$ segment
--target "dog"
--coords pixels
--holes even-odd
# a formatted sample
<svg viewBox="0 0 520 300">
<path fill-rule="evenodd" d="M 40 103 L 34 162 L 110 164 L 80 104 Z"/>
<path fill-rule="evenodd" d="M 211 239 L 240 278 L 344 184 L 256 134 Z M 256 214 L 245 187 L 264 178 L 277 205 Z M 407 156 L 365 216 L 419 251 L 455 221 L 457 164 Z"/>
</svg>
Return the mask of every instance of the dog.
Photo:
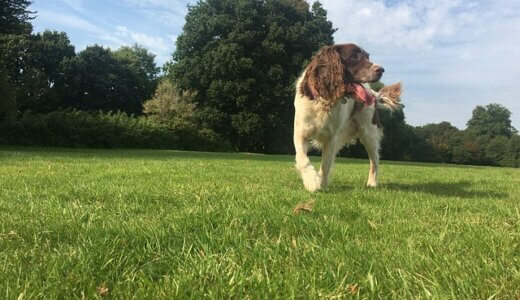
<svg viewBox="0 0 520 300">
<path fill-rule="evenodd" d="M 383 88 L 378 92 L 371 89 L 368 83 L 375 82 L 382 78 L 384 68 L 370 61 L 368 53 L 360 47 L 354 44 L 338 44 L 323 47 L 313 58 L 297 81 L 294 104 L 295 110 L 293 139 L 296 155 L 296 167 L 303 181 L 305 188 L 312 193 L 327 186 L 335 156 L 344 145 L 357 143 L 358 138 L 364 146 L 369 156 L 370 164 L 367 186 L 376 188 L 379 162 L 379 152 L 383 131 L 377 113 L 377 103 L 390 110 L 398 109 L 402 87 L 400 82 Z M 320 168 L 317 172 L 309 159 L 307 152 L 311 146 L 322 150 L 322 159 Z"/>
</svg>

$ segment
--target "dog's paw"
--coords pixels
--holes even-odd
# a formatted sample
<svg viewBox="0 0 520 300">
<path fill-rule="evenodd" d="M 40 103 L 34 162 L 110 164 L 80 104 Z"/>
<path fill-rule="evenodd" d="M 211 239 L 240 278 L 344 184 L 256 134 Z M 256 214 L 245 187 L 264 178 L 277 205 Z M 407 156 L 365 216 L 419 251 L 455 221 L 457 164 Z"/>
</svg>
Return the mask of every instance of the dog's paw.
<svg viewBox="0 0 520 300">
<path fill-rule="evenodd" d="M 317 174 L 308 174 L 308 176 L 305 176 L 303 179 L 305 188 L 309 191 L 312 192 L 318 191 L 322 186 L 322 177 Z"/>
<path fill-rule="evenodd" d="M 329 183 L 328 179 L 325 175 L 324 177 L 321 173 L 319 173 L 320 181 L 320 186 L 322 189 L 327 187 Z"/>
<path fill-rule="evenodd" d="M 377 187 L 377 182 L 375 181 L 368 180 L 366 184 L 366 186 L 370 188 L 374 188 Z"/>
</svg>

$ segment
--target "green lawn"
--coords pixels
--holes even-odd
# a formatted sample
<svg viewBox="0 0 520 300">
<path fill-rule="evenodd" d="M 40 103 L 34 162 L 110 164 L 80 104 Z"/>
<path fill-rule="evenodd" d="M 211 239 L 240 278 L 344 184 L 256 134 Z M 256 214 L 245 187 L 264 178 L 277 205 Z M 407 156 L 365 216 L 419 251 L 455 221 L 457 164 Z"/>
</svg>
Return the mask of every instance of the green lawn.
<svg viewBox="0 0 520 300">
<path fill-rule="evenodd" d="M 249 154 L 222 154 L 170 151 L 1 148 L 0 156 L 0 299 L 15 299 L 22 295 L 26 298 L 110 297 L 124 299 L 209 297 L 214 298 L 329 298 L 355 296 L 362 298 L 520 298 L 520 169 L 391 162 L 383 161 L 380 170 L 380 186 L 375 189 L 364 188 L 369 163 L 364 160 L 338 159 L 329 189 L 313 194 L 306 192 L 293 166 L 293 157 Z M 315 200 L 314 210 L 293 214 L 295 205 Z"/>
</svg>

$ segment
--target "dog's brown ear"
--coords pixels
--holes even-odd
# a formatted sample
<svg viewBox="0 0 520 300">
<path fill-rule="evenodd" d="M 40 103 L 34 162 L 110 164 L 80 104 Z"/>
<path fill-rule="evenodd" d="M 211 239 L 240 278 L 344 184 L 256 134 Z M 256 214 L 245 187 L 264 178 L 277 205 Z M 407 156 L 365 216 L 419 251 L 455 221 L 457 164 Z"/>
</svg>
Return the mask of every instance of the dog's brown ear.
<svg viewBox="0 0 520 300">
<path fill-rule="evenodd" d="M 302 84 L 302 93 L 312 99 L 319 99 L 334 100 L 340 97 L 344 94 L 344 66 L 335 45 L 323 47 L 310 63 L 306 70 Z"/>
</svg>

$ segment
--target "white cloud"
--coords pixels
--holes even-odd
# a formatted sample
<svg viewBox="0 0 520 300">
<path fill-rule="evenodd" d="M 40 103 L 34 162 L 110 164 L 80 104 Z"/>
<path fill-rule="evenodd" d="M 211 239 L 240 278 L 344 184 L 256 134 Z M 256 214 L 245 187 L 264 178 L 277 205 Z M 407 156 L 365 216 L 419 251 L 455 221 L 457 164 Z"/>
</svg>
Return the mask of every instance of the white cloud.
<svg viewBox="0 0 520 300">
<path fill-rule="evenodd" d="M 158 64 L 161 65 L 169 59 L 172 52 L 172 48 L 175 42 L 171 40 L 175 36 L 166 36 L 165 38 L 157 36 L 152 36 L 143 32 L 139 32 L 131 30 L 127 27 L 122 25 L 112 26 L 105 24 L 99 24 L 89 21 L 70 12 L 66 13 L 62 12 L 57 12 L 44 9 L 39 9 L 38 14 L 38 20 L 47 24 L 52 24 L 53 28 L 67 29 L 67 31 L 74 29 L 85 33 L 93 39 L 94 43 L 81 43 L 77 49 L 81 51 L 88 45 L 95 43 L 114 49 L 116 49 L 122 46 L 126 46 L 137 43 L 149 49 L 151 53 L 155 54 Z"/>
<path fill-rule="evenodd" d="M 105 32 L 103 28 L 95 24 L 75 15 L 52 11 L 43 9 L 38 9 L 38 19 L 45 22 L 58 25 L 61 28 L 72 28 L 95 34 L 102 34 Z"/>
<path fill-rule="evenodd" d="M 112 48 L 117 48 L 123 45 L 128 45 L 129 43 L 112 35 L 110 31 L 99 25 L 93 23 L 74 14 L 56 12 L 40 9 L 38 12 L 38 18 L 43 21 L 49 23 L 60 28 L 72 28 L 86 33 L 97 40 L 102 40 L 96 43 L 108 42 L 103 45 Z M 85 49 L 86 45 L 79 47 L 79 50 Z"/>
<path fill-rule="evenodd" d="M 338 42 L 344 40 L 369 42 L 373 45 L 401 47 L 418 50 L 431 48 L 435 39 L 454 35 L 457 27 L 462 23 L 463 19 L 458 20 L 451 18 L 453 9 L 468 10 L 471 5 L 457 0 L 427 1 L 421 1 L 401 2 L 391 6 L 381 1 L 323 0 L 323 4 L 328 11 L 329 17 L 337 28 L 336 38 Z"/>
<path fill-rule="evenodd" d="M 66 5 L 79 12 L 83 12 L 85 11 L 83 5 L 84 0 L 60 0 L 62 3 Z"/>
<path fill-rule="evenodd" d="M 103 33 L 105 34 L 97 35 L 96 37 L 104 41 L 108 42 L 110 43 L 105 46 L 107 46 L 114 49 L 119 48 L 119 47 L 128 45 L 131 43 L 129 43 L 125 40 L 120 39 L 114 36 L 107 33 Z"/>
<path fill-rule="evenodd" d="M 169 50 L 169 47 L 162 37 L 153 37 L 148 35 L 144 33 L 135 32 L 130 30 L 125 26 L 118 25 L 116 28 L 116 35 L 126 38 L 130 38 L 134 42 L 146 47 L 152 50 L 157 50 L 161 52 Z"/>
<path fill-rule="evenodd" d="M 336 42 L 354 42 L 362 46 L 372 54 L 371 58 L 384 65 L 387 70 L 383 79 L 388 83 L 402 80 L 405 86 L 404 102 L 407 119 L 411 124 L 420 125 L 430 122 L 450 121 L 459 127 L 464 127 L 474 106 L 496 102 L 503 104 L 513 112 L 512 120 L 515 127 L 520 128 L 520 102 L 515 98 L 517 81 L 520 75 L 520 2 L 515 3 L 506 0 L 484 1 L 441 0 L 437 1 L 415 0 L 402 1 L 390 4 L 381 0 L 321 0 L 327 10 L 329 18 L 338 30 L 335 35 Z"/>
<path fill-rule="evenodd" d="M 187 13 L 187 5 L 190 3 L 195 3 L 195 0 L 113 0 L 113 1 L 124 4 L 132 8 L 143 12 L 150 18 L 154 20 L 160 20 L 162 24 L 172 28 L 180 29 L 184 23 L 184 18 Z"/>
</svg>

